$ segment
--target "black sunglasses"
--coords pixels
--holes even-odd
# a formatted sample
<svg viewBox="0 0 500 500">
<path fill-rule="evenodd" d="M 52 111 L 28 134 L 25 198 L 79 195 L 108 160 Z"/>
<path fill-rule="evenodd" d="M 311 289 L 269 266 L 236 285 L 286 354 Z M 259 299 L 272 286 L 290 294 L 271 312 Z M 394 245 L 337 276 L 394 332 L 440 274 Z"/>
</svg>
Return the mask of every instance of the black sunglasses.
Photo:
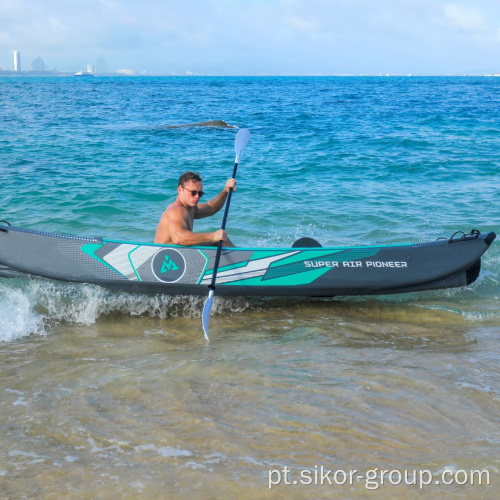
<svg viewBox="0 0 500 500">
<path fill-rule="evenodd" d="M 200 198 L 205 194 L 204 191 L 190 190 L 184 187 L 184 186 L 180 186 L 184 189 L 188 190 L 194 198 L 198 193 L 198 195 Z"/>
</svg>

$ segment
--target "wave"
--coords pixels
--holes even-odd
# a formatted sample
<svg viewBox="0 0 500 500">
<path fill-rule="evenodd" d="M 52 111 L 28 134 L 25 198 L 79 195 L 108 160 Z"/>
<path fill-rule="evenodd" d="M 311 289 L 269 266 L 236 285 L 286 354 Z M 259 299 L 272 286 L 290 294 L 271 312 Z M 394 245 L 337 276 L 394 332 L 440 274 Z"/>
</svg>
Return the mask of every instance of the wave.
<svg viewBox="0 0 500 500">
<path fill-rule="evenodd" d="M 0 342 L 7 342 L 34 335 L 48 335 L 54 326 L 63 323 L 86 325 L 95 324 L 101 317 L 116 314 L 136 316 L 148 316 L 161 319 L 184 317 L 191 318 L 201 318 L 205 297 L 156 294 L 138 294 L 110 291 L 94 285 L 63 283 L 46 280 L 28 280 L 23 277 L 0 282 Z M 232 298 L 216 297 L 212 312 L 221 314 L 240 312 L 249 307 L 249 302 L 243 298 Z"/>
<path fill-rule="evenodd" d="M 17 340 L 32 334 L 44 335 L 46 334 L 43 317 L 34 310 L 33 305 L 33 301 L 29 294 L 9 286 L 0 284 L 0 342 Z"/>
<path fill-rule="evenodd" d="M 150 295 L 110 291 L 94 285 L 71 284 L 42 280 L 29 280 L 22 278 L 0 281 L 0 342 L 10 342 L 34 335 L 47 336 L 59 325 L 66 323 L 85 325 L 94 325 L 101 318 L 113 315 L 146 316 L 162 319 L 183 318 L 201 318 L 205 297 L 198 296 L 174 296 L 162 294 Z M 454 289 L 450 290 L 395 296 L 367 297 L 347 297 L 330 299 L 310 298 L 262 298 L 216 297 L 213 309 L 214 314 L 228 315 L 249 310 L 261 317 L 263 310 L 273 318 L 282 311 L 287 317 L 291 313 L 298 323 L 312 311 L 325 318 L 343 318 L 349 321 L 364 321 L 380 323 L 413 323 L 422 325 L 451 324 L 499 325 L 500 313 L 493 302 L 479 299 L 473 290 Z M 246 318 L 243 324 L 247 326 L 250 319 Z M 472 295 L 476 299 L 471 302 Z"/>
</svg>

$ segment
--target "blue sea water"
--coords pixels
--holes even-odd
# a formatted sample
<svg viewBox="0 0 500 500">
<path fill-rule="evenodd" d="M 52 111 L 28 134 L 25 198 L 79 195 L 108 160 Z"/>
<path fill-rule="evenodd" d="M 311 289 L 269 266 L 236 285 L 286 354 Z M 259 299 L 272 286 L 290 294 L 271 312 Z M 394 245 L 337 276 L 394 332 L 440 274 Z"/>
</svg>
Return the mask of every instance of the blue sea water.
<svg viewBox="0 0 500 500">
<path fill-rule="evenodd" d="M 1 217 L 18 226 L 84 236 L 98 235 L 136 241 L 152 241 L 160 213 L 175 196 L 177 178 L 187 168 L 201 172 L 208 197 L 216 194 L 233 170 L 235 128 L 169 126 L 220 119 L 234 127 L 247 127 L 253 133 L 238 173 L 238 190 L 233 200 L 227 229 L 237 245 L 274 246 L 290 245 L 301 236 L 312 236 L 325 245 L 387 244 L 430 240 L 462 230 L 500 230 L 499 190 L 500 80 L 495 78 L 367 78 L 176 77 L 152 78 L 1 78 L 0 105 L 3 126 L 0 132 Z M 487 300 L 487 308 L 477 307 L 484 316 L 492 315 L 488 298 L 499 296 L 500 266 L 497 242 L 484 259 L 484 275 L 473 291 Z M 198 230 L 216 230 L 222 217 L 198 223 Z"/>
<path fill-rule="evenodd" d="M 110 488 L 116 492 L 128 479 L 127 460 L 140 470 L 148 464 L 149 481 L 133 476 L 124 492 L 157 496 L 165 483 L 161 467 L 178 467 L 190 473 L 169 478 L 180 498 L 197 491 L 194 469 L 203 470 L 199 484 L 214 484 L 211 494 L 259 496 L 261 476 L 271 466 L 311 467 L 334 459 L 358 467 L 376 466 L 376 456 L 389 467 L 431 464 L 434 468 L 472 466 L 497 468 L 499 371 L 500 285 L 500 245 L 496 240 L 485 255 L 479 280 L 468 288 L 379 298 L 254 302 L 241 299 L 218 301 L 211 326 L 216 329 L 216 350 L 204 351 L 200 321 L 202 301 L 183 298 L 108 293 L 96 287 L 0 279 L 0 353 L 7 401 L 0 409 L 0 421 L 17 428 L 17 438 L 0 433 L 0 444 L 11 453 L 0 461 L 0 476 L 9 479 L 10 495 L 17 496 L 16 483 L 32 489 L 30 494 L 53 491 L 72 496 L 85 478 L 98 470 L 113 477 Z M 396 244 L 430 240 L 473 229 L 500 232 L 500 79 L 473 77 L 97 77 L 93 78 L 1 77 L 0 86 L 0 217 L 17 226 L 80 236 L 100 236 L 150 242 L 163 209 L 175 198 L 177 179 L 187 169 L 201 172 L 207 197 L 217 194 L 233 170 L 235 132 L 245 126 L 252 135 L 237 173 L 237 184 L 226 229 L 237 246 L 285 246 L 306 235 L 326 245 Z M 215 445 L 212 454 L 205 447 L 207 435 L 217 443 L 223 434 L 239 445 L 238 421 L 257 441 L 245 451 Z M 69 420 L 53 417 L 67 437 L 62 438 L 43 416 L 48 402 L 66 405 Z M 156 419 L 177 409 L 168 439 L 140 409 L 151 406 Z M 199 231 L 217 230 L 223 215 L 195 223 Z M 219 119 L 232 127 L 171 127 Z M 136 392 L 120 381 L 120 373 L 143 384 Z M 103 483 L 95 483 L 85 495 L 110 494 Z M 174 389 L 166 389 L 160 375 L 172 369 Z M 340 426 L 334 431 L 323 419 L 322 408 Z M 45 441 L 29 449 L 30 436 L 41 436 Z M 69 476 L 52 475 L 62 461 Z M 302 451 L 299 458 L 287 448 L 286 440 Z M 124 422 L 102 418 L 120 411 Z M 442 431 L 449 418 L 456 420 L 456 428 Z M 165 397 L 154 404 L 153 394 L 165 391 Z M 57 390 L 73 391 L 72 402 Z M 229 384 L 240 384 L 247 400 Z M 207 425 L 206 434 L 192 428 Z M 32 431 L 21 422 L 34 421 Z M 203 386 L 194 373 L 203 373 Z M 19 483 L 23 470 L 30 473 Z"/>
</svg>

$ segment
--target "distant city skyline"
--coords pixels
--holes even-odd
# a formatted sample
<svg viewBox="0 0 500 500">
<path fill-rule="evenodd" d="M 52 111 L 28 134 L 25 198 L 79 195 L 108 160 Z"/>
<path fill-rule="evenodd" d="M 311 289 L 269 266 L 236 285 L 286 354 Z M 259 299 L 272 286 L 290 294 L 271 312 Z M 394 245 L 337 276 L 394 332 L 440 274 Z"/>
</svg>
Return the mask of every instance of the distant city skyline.
<svg viewBox="0 0 500 500">
<path fill-rule="evenodd" d="M 21 52 L 18 50 L 13 50 L 12 53 L 13 57 L 12 66 L 8 67 L 4 66 L 0 67 L 0 71 L 5 72 L 22 74 L 20 73 L 73 73 L 73 70 L 60 71 L 56 68 L 50 68 L 46 66 L 42 57 L 36 56 L 29 64 L 29 69 L 23 69 L 21 65 Z M 82 71 L 99 74 L 105 74 L 108 72 L 107 68 L 107 64 L 103 57 L 99 56 L 94 63 L 87 63 Z M 120 70 L 127 72 L 130 70 Z M 136 74 L 133 72 L 129 74 Z"/>
<path fill-rule="evenodd" d="M 83 4 L 60 0 L 48 0 L 42 4 L 33 0 L 20 0 L 1 4 L 2 32 L 0 38 L 0 67 L 13 71 L 12 50 L 18 50 L 23 55 L 23 73 L 37 56 L 42 58 L 47 68 L 70 72 L 85 71 L 88 64 L 95 65 L 99 57 L 108 60 L 107 71 L 124 73 L 231 75 L 330 75 L 352 74 L 435 75 L 492 74 L 500 71 L 500 2 L 496 0 L 377 0 L 253 0 L 249 2 L 222 0 L 148 0 L 138 4 L 130 0 L 105 1 L 89 0 Z"/>
</svg>

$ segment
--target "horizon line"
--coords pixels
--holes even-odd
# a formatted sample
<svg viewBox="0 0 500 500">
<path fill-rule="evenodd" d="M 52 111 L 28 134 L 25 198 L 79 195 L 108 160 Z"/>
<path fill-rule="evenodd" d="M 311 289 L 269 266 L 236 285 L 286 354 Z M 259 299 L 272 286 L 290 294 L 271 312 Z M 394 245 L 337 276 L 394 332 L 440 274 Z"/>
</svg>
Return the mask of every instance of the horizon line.
<svg viewBox="0 0 500 500">
<path fill-rule="evenodd" d="M 122 69 L 115 72 L 97 73 L 89 73 L 82 76 L 93 77 L 127 77 L 131 78 L 136 77 L 181 77 L 185 78 L 208 77 L 276 77 L 315 77 L 319 78 L 324 77 L 379 77 L 383 78 L 400 77 L 408 78 L 431 77 L 455 77 L 459 78 L 468 77 L 500 77 L 500 73 L 470 74 L 417 74 L 411 73 L 407 74 L 391 73 L 365 73 L 355 74 L 341 73 L 323 74 L 317 73 L 291 74 L 274 74 L 270 73 L 250 74 L 229 74 L 191 73 L 165 73 L 137 72 L 130 70 L 125 74 Z M 66 77 L 81 76 L 72 71 L 19 71 L 0 69 L 0 76 L 29 76 L 38 77 L 55 76 Z"/>
</svg>

